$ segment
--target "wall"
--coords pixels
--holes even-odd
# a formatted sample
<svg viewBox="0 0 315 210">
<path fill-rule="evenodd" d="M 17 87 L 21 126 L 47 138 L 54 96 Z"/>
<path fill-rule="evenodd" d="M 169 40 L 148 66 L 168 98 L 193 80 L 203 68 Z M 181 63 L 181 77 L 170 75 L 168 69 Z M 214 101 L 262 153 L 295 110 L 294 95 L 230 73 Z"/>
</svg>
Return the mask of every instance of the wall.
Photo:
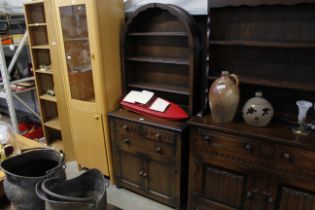
<svg viewBox="0 0 315 210">
<path fill-rule="evenodd" d="M 125 10 L 128 14 L 128 12 L 132 12 L 139 7 L 145 4 L 152 3 L 163 3 L 176 5 L 183 8 L 183 9 L 187 10 L 190 14 L 195 15 L 206 15 L 207 13 L 207 0 L 126 0 L 125 3 Z"/>
</svg>

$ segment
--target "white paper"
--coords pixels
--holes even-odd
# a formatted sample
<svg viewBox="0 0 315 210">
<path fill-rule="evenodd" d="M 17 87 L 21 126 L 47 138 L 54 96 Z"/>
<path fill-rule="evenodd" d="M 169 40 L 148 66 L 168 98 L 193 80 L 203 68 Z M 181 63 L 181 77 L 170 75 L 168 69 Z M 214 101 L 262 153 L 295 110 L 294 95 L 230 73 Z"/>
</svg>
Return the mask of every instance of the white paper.
<svg viewBox="0 0 315 210">
<path fill-rule="evenodd" d="M 170 105 L 170 103 L 160 98 L 157 98 L 151 106 L 150 109 L 155 111 L 164 112 L 165 112 L 166 108 Z"/>
<path fill-rule="evenodd" d="M 141 93 L 140 91 L 131 91 L 124 97 L 123 101 L 125 102 L 134 103 L 136 102 L 136 100 Z"/>
<path fill-rule="evenodd" d="M 154 93 L 149 91 L 143 90 L 137 97 L 135 101 L 136 102 L 143 104 L 147 104 L 152 98 L 154 95 Z"/>
</svg>

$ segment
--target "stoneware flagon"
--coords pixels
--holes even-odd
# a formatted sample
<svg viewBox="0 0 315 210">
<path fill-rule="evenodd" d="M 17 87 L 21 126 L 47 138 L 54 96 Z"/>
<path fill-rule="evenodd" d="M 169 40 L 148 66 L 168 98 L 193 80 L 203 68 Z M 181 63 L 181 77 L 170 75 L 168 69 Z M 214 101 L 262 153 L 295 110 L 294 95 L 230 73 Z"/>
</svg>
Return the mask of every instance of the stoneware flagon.
<svg viewBox="0 0 315 210">
<path fill-rule="evenodd" d="M 273 108 L 269 101 L 268 101 L 264 98 L 263 97 L 263 93 L 259 91 L 255 93 L 255 97 L 252 98 L 247 101 L 244 106 L 242 111 L 243 113 L 243 118 L 246 123 L 250 125 L 261 127 L 267 126 L 270 122 L 273 116 L 274 112 Z"/>
<path fill-rule="evenodd" d="M 228 123 L 232 122 L 235 116 L 239 102 L 240 94 L 238 84 L 239 86 L 239 79 L 237 75 L 231 74 L 227 71 L 222 71 L 221 77 L 214 81 L 210 88 L 209 93 L 209 103 L 211 112 L 212 120 L 217 123 Z"/>
</svg>

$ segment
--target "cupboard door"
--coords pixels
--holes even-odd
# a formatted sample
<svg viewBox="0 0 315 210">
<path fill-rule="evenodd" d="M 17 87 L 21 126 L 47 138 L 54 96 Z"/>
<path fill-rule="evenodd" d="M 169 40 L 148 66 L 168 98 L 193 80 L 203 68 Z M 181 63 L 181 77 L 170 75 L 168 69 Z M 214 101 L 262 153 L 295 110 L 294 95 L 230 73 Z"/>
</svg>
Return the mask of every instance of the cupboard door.
<svg viewBox="0 0 315 210">
<path fill-rule="evenodd" d="M 143 181 L 144 165 L 144 161 L 142 157 L 138 155 L 123 151 L 118 149 L 115 155 L 117 162 L 118 166 L 116 166 L 117 180 L 117 186 L 124 186 L 132 189 L 137 191 L 142 190 L 143 190 Z"/>
<path fill-rule="evenodd" d="M 104 139 L 103 127 L 102 122 L 102 115 L 92 112 L 88 112 L 74 109 L 70 109 L 72 130 L 73 137 L 77 159 L 78 162 L 81 166 L 89 168 L 96 168 L 102 171 L 105 175 L 109 176 L 108 164 L 107 159 L 105 146 Z"/>
<path fill-rule="evenodd" d="M 246 174 L 238 171 L 234 171 L 220 168 L 204 163 L 198 163 L 196 169 L 196 173 L 194 176 L 194 184 L 195 188 L 192 193 L 194 197 L 193 200 L 194 203 L 199 204 L 196 206 L 202 207 L 206 207 L 209 209 L 232 210 L 249 209 L 248 204 L 245 204 L 245 197 L 248 191 L 248 178 Z"/>
<path fill-rule="evenodd" d="M 289 187 L 282 187 L 280 191 L 280 197 L 279 208 L 276 209 L 283 210 L 314 210 L 315 208 L 315 193 L 291 188 Z"/>
<path fill-rule="evenodd" d="M 172 164 L 164 163 L 151 159 L 147 159 L 145 167 L 145 174 L 142 175 L 145 179 L 145 183 L 146 191 L 149 193 L 158 200 L 159 200 L 172 206 L 175 206 L 175 202 L 176 190 L 174 189 L 179 189 L 179 186 L 176 186 L 177 182 L 176 183 L 177 171 L 176 166 Z"/>
</svg>

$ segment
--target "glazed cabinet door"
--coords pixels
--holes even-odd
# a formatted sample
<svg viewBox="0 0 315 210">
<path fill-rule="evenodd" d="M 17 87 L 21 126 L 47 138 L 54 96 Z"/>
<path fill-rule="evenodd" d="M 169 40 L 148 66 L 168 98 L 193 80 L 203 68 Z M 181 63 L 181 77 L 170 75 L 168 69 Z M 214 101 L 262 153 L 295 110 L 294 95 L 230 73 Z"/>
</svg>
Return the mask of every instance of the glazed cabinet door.
<svg viewBox="0 0 315 210">
<path fill-rule="evenodd" d="M 103 129 L 102 118 L 101 114 L 74 109 L 70 109 L 72 131 L 77 159 L 78 162 L 81 166 L 89 168 L 96 168 L 102 171 L 105 175 L 109 175 L 108 165 L 105 146 L 104 139 L 104 134 Z"/>
<path fill-rule="evenodd" d="M 145 183 L 145 190 L 156 199 L 162 201 L 160 202 L 166 203 L 172 206 L 175 206 L 176 189 L 178 189 L 176 180 L 177 174 L 177 170 L 175 164 L 171 162 L 170 163 L 162 162 L 147 158 L 145 168 L 143 176 Z"/>
<path fill-rule="evenodd" d="M 115 164 L 116 176 L 117 178 L 116 183 L 118 187 L 124 186 L 139 192 L 139 191 L 143 190 L 144 184 L 144 177 L 147 172 L 145 172 L 144 164 L 144 160 L 142 156 L 138 154 L 131 153 L 121 150 L 117 148 L 114 152 L 115 159 L 116 165 Z"/>
<path fill-rule="evenodd" d="M 280 194 L 279 192 L 280 200 L 278 210 L 314 210 L 315 208 L 315 192 L 312 192 L 299 189 L 295 189 L 287 186 L 282 186 L 280 189 Z"/>
<path fill-rule="evenodd" d="M 63 74 L 65 78 L 67 93 L 71 107 L 79 108 L 91 111 L 97 111 L 98 97 L 98 91 L 97 87 L 99 86 L 98 73 L 100 66 L 99 59 L 96 59 L 98 50 L 95 36 L 97 33 L 94 22 L 96 22 L 94 1 L 80 0 L 56 0 L 56 8 L 59 38 L 60 42 L 63 67 L 64 71 Z"/>
</svg>

